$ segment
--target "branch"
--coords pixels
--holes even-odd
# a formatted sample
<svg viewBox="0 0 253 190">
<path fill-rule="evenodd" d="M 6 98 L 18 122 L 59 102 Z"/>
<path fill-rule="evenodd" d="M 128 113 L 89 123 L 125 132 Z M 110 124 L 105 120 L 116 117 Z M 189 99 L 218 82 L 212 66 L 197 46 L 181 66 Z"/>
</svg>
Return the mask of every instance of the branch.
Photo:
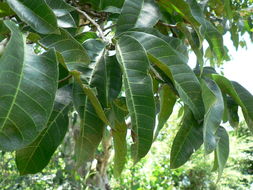
<svg viewBox="0 0 253 190">
<path fill-rule="evenodd" d="M 177 26 L 175 25 L 170 24 L 161 22 L 160 20 L 158 23 L 158 24 L 171 28 L 177 28 Z"/>
<path fill-rule="evenodd" d="M 58 83 L 64 82 L 65 81 L 71 78 L 72 76 L 73 75 L 68 75 L 68 76 L 58 81 Z"/>
<path fill-rule="evenodd" d="M 103 40 L 104 41 L 106 42 L 107 41 L 99 24 L 97 24 L 95 20 L 94 20 L 85 12 L 77 8 L 75 8 L 75 9 L 90 21 L 97 29 L 100 35 L 100 36 Z"/>
</svg>

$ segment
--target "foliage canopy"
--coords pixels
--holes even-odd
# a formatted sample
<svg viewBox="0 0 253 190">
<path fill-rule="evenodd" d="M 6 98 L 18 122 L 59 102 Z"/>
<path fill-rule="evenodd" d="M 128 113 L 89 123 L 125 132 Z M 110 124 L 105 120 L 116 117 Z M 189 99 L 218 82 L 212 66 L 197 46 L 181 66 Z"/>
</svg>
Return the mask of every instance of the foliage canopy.
<svg viewBox="0 0 253 190">
<path fill-rule="evenodd" d="M 1 0 L 0 5 L 0 149 L 4 151 L 16 151 L 16 164 L 21 174 L 33 174 L 41 171 L 47 164 L 68 130 L 69 123 L 79 123 L 79 132 L 73 137 L 75 141 L 76 169 L 93 160 L 98 146 L 109 131 L 114 141 L 115 159 L 115 174 L 120 175 L 126 161 L 127 145 L 127 132 L 131 133 L 131 147 L 132 159 L 136 163 L 147 154 L 160 131 L 170 116 L 177 101 L 181 104 L 182 119 L 179 130 L 173 142 L 170 158 L 170 168 L 177 168 L 184 164 L 203 143 L 206 155 L 215 152 L 214 168 L 221 175 L 229 154 L 229 137 L 221 123 L 229 122 L 235 129 L 239 124 L 238 107 L 240 107 L 250 130 L 253 131 L 253 96 L 241 85 L 222 76 L 214 69 L 229 59 L 228 50 L 223 43 L 223 35 L 230 33 L 235 48 L 243 44 L 239 37 L 247 32 L 252 38 L 252 0 L 218 0 L 201 1 L 193 0 L 99 0 L 35 0 Z M 188 66 L 188 54 L 191 49 L 197 57 L 196 67 L 193 69 Z M 202 45 L 207 42 L 208 48 Z M 78 119 L 74 117 L 78 112 Z"/>
</svg>

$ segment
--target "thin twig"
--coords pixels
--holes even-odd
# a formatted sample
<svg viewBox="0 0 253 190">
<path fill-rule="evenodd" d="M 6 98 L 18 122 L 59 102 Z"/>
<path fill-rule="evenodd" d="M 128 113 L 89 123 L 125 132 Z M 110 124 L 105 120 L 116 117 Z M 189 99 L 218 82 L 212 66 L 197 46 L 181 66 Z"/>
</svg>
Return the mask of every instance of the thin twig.
<svg viewBox="0 0 253 190">
<path fill-rule="evenodd" d="M 113 28 L 113 27 L 117 25 L 115 24 L 113 24 L 103 29 L 103 31 Z"/>
<path fill-rule="evenodd" d="M 177 28 L 177 26 L 175 25 L 170 24 L 161 22 L 160 20 L 158 23 L 164 26 L 171 28 Z"/>
<path fill-rule="evenodd" d="M 68 76 L 58 81 L 58 83 L 64 82 L 65 81 L 71 78 L 72 76 L 73 75 L 68 75 Z"/>
<path fill-rule="evenodd" d="M 95 20 L 94 20 L 85 12 L 77 8 L 76 9 L 76 10 L 88 19 L 97 29 L 100 35 L 100 36 L 103 40 L 104 41 L 106 42 L 107 41 L 99 24 L 97 24 Z"/>
</svg>

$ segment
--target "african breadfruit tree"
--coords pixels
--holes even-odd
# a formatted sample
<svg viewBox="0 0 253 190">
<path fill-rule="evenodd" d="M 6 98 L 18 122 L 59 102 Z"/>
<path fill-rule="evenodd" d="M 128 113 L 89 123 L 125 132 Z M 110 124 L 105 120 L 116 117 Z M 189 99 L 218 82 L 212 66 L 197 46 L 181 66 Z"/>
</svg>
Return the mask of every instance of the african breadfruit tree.
<svg viewBox="0 0 253 190">
<path fill-rule="evenodd" d="M 15 151 L 17 167 L 21 175 L 38 173 L 47 166 L 52 156 L 68 131 L 69 122 L 78 122 L 78 130 L 73 137 L 75 144 L 75 165 L 76 171 L 94 159 L 98 147 L 105 137 L 113 140 L 115 175 L 120 175 L 126 161 L 128 143 L 127 136 L 131 137 L 131 155 L 135 164 L 148 153 L 153 143 L 170 116 L 176 103 L 181 102 L 183 115 L 179 130 L 171 146 L 170 167 L 177 168 L 186 163 L 194 152 L 203 145 L 206 154 L 214 154 L 214 166 L 220 178 L 229 154 L 229 138 L 225 128 L 220 125 L 227 122 L 235 129 L 238 125 L 238 107 L 240 107 L 249 129 L 253 132 L 253 97 L 245 88 L 235 81 L 231 81 L 215 70 L 229 59 L 228 50 L 223 43 L 223 35 L 230 34 L 235 48 L 244 44 L 240 37 L 247 32 L 252 39 L 253 25 L 253 0 L 210 0 L 204 1 L 190 0 L 47 0 L 0 0 L 0 151 Z M 193 70 L 188 64 L 188 54 L 191 50 L 196 56 L 196 65 Z M 73 118 L 74 113 L 78 114 L 77 119 Z"/>
</svg>

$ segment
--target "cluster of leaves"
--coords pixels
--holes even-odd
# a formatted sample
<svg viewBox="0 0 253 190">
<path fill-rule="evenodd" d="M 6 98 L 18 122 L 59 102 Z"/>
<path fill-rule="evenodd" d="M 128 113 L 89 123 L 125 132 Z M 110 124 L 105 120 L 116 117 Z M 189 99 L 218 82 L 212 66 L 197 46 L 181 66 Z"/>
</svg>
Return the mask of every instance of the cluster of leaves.
<svg viewBox="0 0 253 190">
<path fill-rule="evenodd" d="M 229 154 L 229 141 L 227 132 L 219 123 L 229 121 L 234 128 L 238 125 L 237 107 L 241 107 L 246 121 L 250 129 L 253 130 L 253 96 L 239 84 L 219 75 L 213 68 L 204 66 L 203 40 L 207 40 L 209 46 L 208 50 L 212 63 L 220 64 L 227 56 L 218 26 L 225 26 L 227 22 L 234 23 L 238 10 L 233 7 L 241 3 L 227 0 L 221 1 L 223 9 L 219 14 L 215 12 L 214 1 L 207 1 L 200 3 L 195 0 L 179 1 L 161 0 L 90 1 L 36 0 L 5 0 L 0 2 L 0 35 L 2 52 L 0 59 L 0 149 L 6 151 L 16 151 L 16 164 L 21 174 L 35 173 L 41 171 L 47 164 L 68 130 L 70 112 L 77 112 L 80 119 L 80 129 L 76 136 L 76 168 L 80 168 L 85 163 L 93 160 L 96 150 L 104 136 L 106 130 L 110 130 L 114 141 L 115 157 L 115 174 L 119 176 L 124 166 L 127 149 L 126 135 L 129 129 L 132 139 L 131 152 L 135 164 L 147 154 L 153 142 L 170 116 L 176 101 L 180 101 L 184 105 L 182 109 L 183 115 L 180 129 L 173 142 L 170 160 L 170 168 L 176 168 L 184 164 L 203 143 L 206 154 L 215 153 L 215 168 L 221 174 Z M 191 47 L 198 59 L 195 71 L 188 66 L 187 45 Z M 237 31 L 244 31 L 246 27 L 238 28 Z M 37 54 L 32 49 L 39 46 Z M 130 123 L 126 124 L 126 118 L 130 118 Z M 250 14 L 243 18 L 252 19 Z M 231 13 L 223 10 L 233 9 Z"/>
</svg>

